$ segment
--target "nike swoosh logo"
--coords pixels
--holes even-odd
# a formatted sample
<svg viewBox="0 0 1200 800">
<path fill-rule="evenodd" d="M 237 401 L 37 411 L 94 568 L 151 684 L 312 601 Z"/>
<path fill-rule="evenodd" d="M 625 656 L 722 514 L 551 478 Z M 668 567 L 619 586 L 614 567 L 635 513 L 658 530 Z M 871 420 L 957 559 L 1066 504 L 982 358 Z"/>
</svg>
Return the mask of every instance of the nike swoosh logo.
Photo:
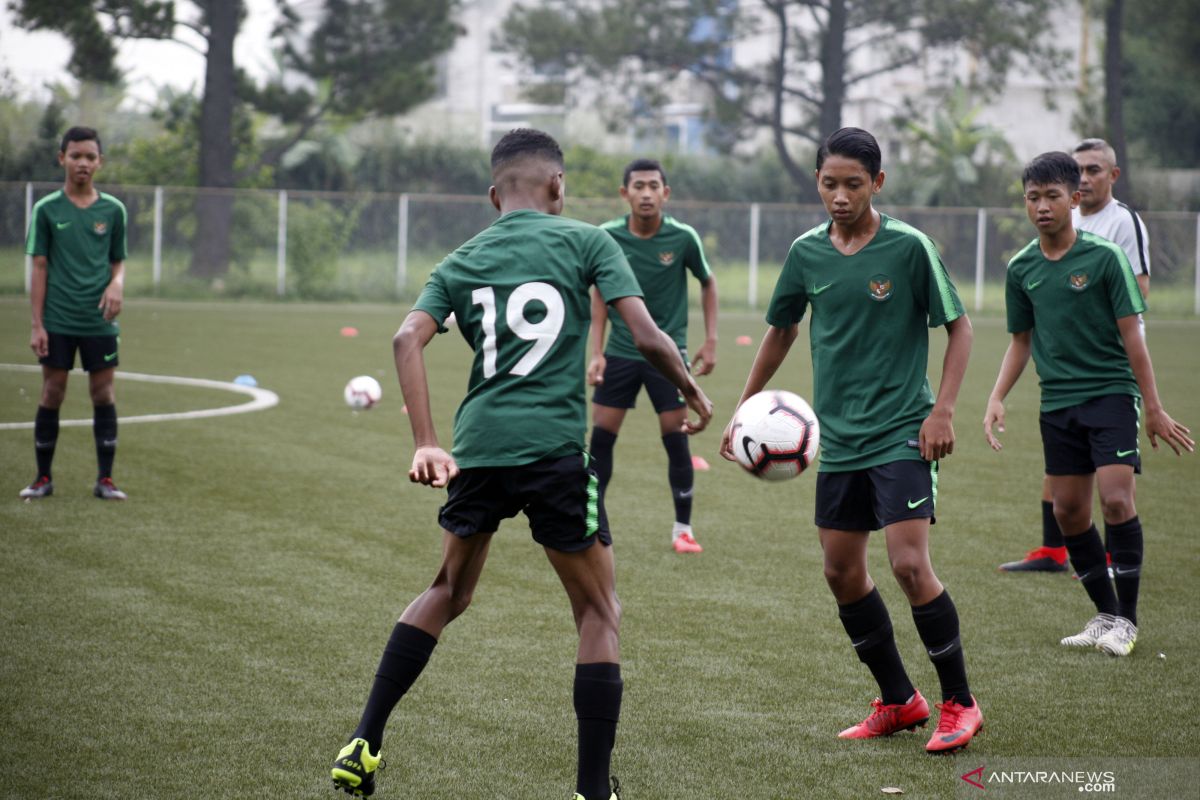
<svg viewBox="0 0 1200 800">
<path fill-rule="evenodd" d="M 936 657 L 944 654 L 948 652 L 956 645 L 952 642 L 943 648 L 937 651 L 929 651 L 928 654 L 931 657 Z"/>
<path fill-rule="evenodd" d="M 70 226 L 71 222 L 67 220 L 67 222 L 56 223 L 56 228 L 60 230 L 64 229 Z"/>
<path fill-rule="evenodd" d="M 814 296 L 818 295 L 826 290 L 832 286 L 832 282 L 830 282 L 818 287 L 816 287 L 810 291 L 809 295 Z"/>
<path fill-rule="evenodd" d="M 1026 287 L 1029 292 L 1034 290 L 1043 283 L 1045 279 L 1034 282 L 1030 282 Z"/>
<path fill-rule="evenodd" d="M 1140 567 L 1123 568 L 1118 566 L 1114 566 L 1114 573 L 1117 575 L 1128 575 L 1140 572 Z"/>
<path fill-rule="evenodd" d="M 687 489 L 689 490 L 679 492 L 678 495 L 680 499 L 684 499 L 691 498 L 694 492 L 694 489 Z"/>
<path fill-rule="evenodd" d="M 906 502 L 909 509 L 914 509 L 918 507 L 928 499 L 928 495 L 915 501 L 910 500 Z"/>
<path fill-rule="evenodd" d="M 856 641 L 851 641 L 852 647 L 857 648 L 861 646 L 866 643 L 869 639 L 865 639 L 855 642 Z"/>
<path fill-rule="evenodd" d="M 1115 455 L 1119 458 L 1122 458 L 1134 453 L 1137 452 L 1136 448 L 1129 450 L 1117 450 Z"/>
<path fill-rule="evenodd" d="M 105 355 L 103 357 L 105 362 L 111 361 L 117 357 L 117 353 L 115 351 L 114 353 Z"/>
</svg>

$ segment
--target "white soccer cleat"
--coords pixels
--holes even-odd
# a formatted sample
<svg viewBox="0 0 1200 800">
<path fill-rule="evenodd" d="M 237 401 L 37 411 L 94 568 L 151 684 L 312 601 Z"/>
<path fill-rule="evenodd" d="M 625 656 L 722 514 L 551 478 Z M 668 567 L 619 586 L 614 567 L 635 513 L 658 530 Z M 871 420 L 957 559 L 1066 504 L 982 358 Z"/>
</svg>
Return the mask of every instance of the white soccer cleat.
<svg viewBox="0 0 1200 800">
<path fill-rule="evenodd" d="M 1114 656 L 1126 656 L 1132 653 L 1136 643 L 1137 635 L 1137 627 L 1129 619 L 1118 616 L 1110 629 L 1099 638 L 1096 645 L 1097 649 Z"/>
<path fill-rule="evenodd" d="M 1060 642 L 1063 646 L 1090 648 L 1096 647 L 1103 636 L 1113 628 L 1118 619 L 1111 614 L 1099 613 L 1088 622 L 1083 631 L 1077 634 L 1063 638 Z"/>
</svg>

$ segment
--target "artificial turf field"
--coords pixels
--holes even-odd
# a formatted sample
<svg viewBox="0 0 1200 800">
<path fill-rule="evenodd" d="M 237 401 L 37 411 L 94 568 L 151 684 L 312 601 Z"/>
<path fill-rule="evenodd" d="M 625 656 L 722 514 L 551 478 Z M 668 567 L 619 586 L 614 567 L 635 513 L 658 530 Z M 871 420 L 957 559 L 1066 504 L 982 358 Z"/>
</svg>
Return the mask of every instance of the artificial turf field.
<svg viewBox="0 0 1200 800">
<path fill-rule="evenodd" d="M 0 686 L 0 798 L 331 798 L 328 764 L 354 726 L 383 645 L 400 610 L 432 579 L 440 554 L 435 512 L 445 494 L 406 481 L 412 442 L 391 363 L 390 340 L 405 307 L 173 303 L 134 299 L 123 314 L 122 368 L 134 372 L 227 380 L 248 373 L 281 397 L 274 410 L 211 419 L 122 425 L 115 476 L 130 502 L 107 505 L 91 497 L 95 455 L 89 428 L 62 428 L 56 460 L 54 497 L 25 505 L 15 495 L 33 476 L 32 432 L 0 429 Z M 746 800 L 879 797 L 890 786 L 913 798 L 970 797 L 979 791 L 958 778 L 974 768 L 1115 770 L 1116 797 L 1195 797 L 1199 769 L 1200 547 L 1196 514 L 1200 459 L 1144 448 L 1137 501 L 1147 538 L 1138 648 L 1125 660 L 1058 646 L 1093 614 L 1084 592 L 1068 575 L 1000 575 L 995 566 L 1040 543 L 1040 453 L 1032 366 L 1010 398 L 1005 451 L 988 450 L 979 423 L 1007 339 L 1001 319 L 976 319 L 976 344 L 955 419 L 960 444 L 943 465 L 932 546 L 935 568 L 958 604 L 971 684 L 985 714 L 985 732 L 953 758 L 928 758 L 922 748 L 931 729 L 867 742 L 842 742 L 834 734 L 866 714 L 876 686 L 851 652 L 824 581 L 812 517 L 813 475 L 784 484 L 761 484 L 715 455 L 719 438 L 754 354 L 734 338 L 762 333 L 761 313 L 723 313 L 718 369 L 702 383 L 717 407 L 713 426 L 691 442 L 713 469 L 697 473 L 694 523 L 704 554 L 678 557 L 668 546 L 672 514 L 656 420 L 645 399 L 625 420 L 609 492 L 623 619 L 624 706 L 613 763 L 626 800 Z M 570 698 L 575 637 L 565 596 L 522 520 L 501 528 L 471 610 L 448 628 L 425 673 L 392 717 L 377 798 L 567 800 L 574 781 L 575 735 Z M 1151 321 L 1148 334 L 1161 392 L 1173 417 L 1200 430 L 1200 321 Z M 914 683 L 933 701 L 938 684 L 886 562 L 882 537 L 873 537 L 871 563 Z M 234 405 L 245 398 L 216 391 L 117 380 L 120 416 Z M 436 339 L 426 357 L 443 441 L 466 384 L 467 349 L 456 332 Z M 0 369 L 0 422 L 32 421 L 40 380 L 36 374 Z M 30 363 L 26 300 L 0 298 L 0 363 Z M 344 381 L 363 372 L 381 378 L 385 399 L 371 412 L 352 414 L 340 399 Z M 773 385 L 812 397 L 806 330 Z M 1076 787 L 991 787 L 979 797 L 1079 797 Z M 85 380 L 73 375 L 63 419 L 90 417 Z M 944 331 L 932 332 L 931 378 L 936 382 Z M 357 339 L 338 335 L 346 324 L 360 329 Z"/>
</svg>

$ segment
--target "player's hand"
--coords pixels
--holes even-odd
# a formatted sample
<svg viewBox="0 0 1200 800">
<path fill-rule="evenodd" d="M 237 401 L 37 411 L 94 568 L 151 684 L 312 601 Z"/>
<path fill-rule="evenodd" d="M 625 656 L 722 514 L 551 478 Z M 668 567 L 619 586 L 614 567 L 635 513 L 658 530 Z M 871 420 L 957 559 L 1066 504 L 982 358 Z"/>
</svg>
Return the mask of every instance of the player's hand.
<svg viewBox="0 0 1200 800">
<path fill-rule="evenodd" d="M 116 318 L 121 313 L 123 297 L 123 286 L 116 282 L 112 282 L 107 287 L 98 305 L 106 321 L 110 321 Z"/>
<path fill-rule="evenodd" d="M 1157 451 L 1158 447 L 1157 439 L 1161 438 L 1177 455 L 1181 455 L 1182 450 L 1189 452 L 1194 452 L 1195 442 L 1190 436 L 1190 429 L 1170 418 L 1162 408 L 1155 411 L 1147 411 L 1147 429 L 1152 447 Z"/>
<path fill-rule="evenodd" d="M 719 452 L 722 457 L 729 461 L 736 461 L 736 457 L 733 450 L 733 438 L 735 425 L 735 421 L 732 417 L 730 421 L 726 426 L 723 432 Z"/>
<path fill-rule="evenodd" d="M 706 428 L 712 416 L 712 403 L 698 386 L 691 379 L 691 390 L 685 394 L 687 404 L 696 414 L 698 418 L 694 421 L 685 417 L 682 427 L 683 432 L 690 435 L 698 433 Z"/>
<path fill-rule="evenodd" d="M 452 456 L 440 447 L 436 446 L 418 447 L 413 457 L 412 467 L 409 472 L 410 481 L 438 488 L 444 487 L 459 474 L 460 470 Z"/>
<path fill-rule="evenodd" d="M 46 330 L 42 325 L 32 328 L 30 345 L 35 355 L 39 358 L 45 358 L 48 354 L 48 334 Z"/>
<path fill-rule="evenodd" d="M 587 369 L 587 384 L 594 386 L 601 385 L 604 381 L 604 374 L 606 367 L 606 358 L 603 354 L 593 357 L 589 362 Z"/>
<path fill-rule="evenodd" d="M 983 424 L 986 440 L 993 450 L 999 451 L 1004 447 L 992 430 L 994 426 L 996 433 L 1005 433 L 1005 409 L 1003 404 L 999 399 L 990 398 L 985 413 Z"/>
<path fill-rule="evenodd" d="M 928 461 L 937 461 L 952 453 L 954 448 L 955 436 L 950 412 L 935 407 L 931 413 L 923 422 L 919 434 L 919 447 L 922 458 Z"/>
<path fill-rule="evenodd" d="M 705 344 L 700 348 L 692 362 L 691 367 L 693 375 L 698 376 L 702 376 L 710 374 L 714 369 L 716 362 L 716 341 L 705 341 Z"/>
</svg>

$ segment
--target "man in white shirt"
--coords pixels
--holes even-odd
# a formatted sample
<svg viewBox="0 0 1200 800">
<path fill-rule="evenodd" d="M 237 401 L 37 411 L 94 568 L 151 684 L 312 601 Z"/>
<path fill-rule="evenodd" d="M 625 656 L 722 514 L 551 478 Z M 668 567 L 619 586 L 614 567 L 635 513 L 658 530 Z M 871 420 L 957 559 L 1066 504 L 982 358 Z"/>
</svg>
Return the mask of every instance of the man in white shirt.
<svg viewBox="0 0 1200 800">
<path fill-rule="evenodd" d="M 1074 147 L 1073 155 L 1081 170 L 1079 206 L 1071 211 L 1075 228 L 1093 233 L 1120 245 L 1126 255 L 1143 297 L 1148 297 L 1150 278 L 1150 259 L 1148 233 L 1143 221 L 1133 209 L 1113 196 L 1112 189 L 1121 172 L 1112 147 L 1103 139 L 1089 137 Z M 1047 482 L 1044 478 L 1042 500 L 1043 544 L 1019 560 L 1001 564 L 999 569 L 1008 572 L 1067 572 L 1067 552 L 1063 538 L 1053 514 L 1053 508 Z M 1138 316 L 1144 336 L 1144 319 Z"/>
</svg>

